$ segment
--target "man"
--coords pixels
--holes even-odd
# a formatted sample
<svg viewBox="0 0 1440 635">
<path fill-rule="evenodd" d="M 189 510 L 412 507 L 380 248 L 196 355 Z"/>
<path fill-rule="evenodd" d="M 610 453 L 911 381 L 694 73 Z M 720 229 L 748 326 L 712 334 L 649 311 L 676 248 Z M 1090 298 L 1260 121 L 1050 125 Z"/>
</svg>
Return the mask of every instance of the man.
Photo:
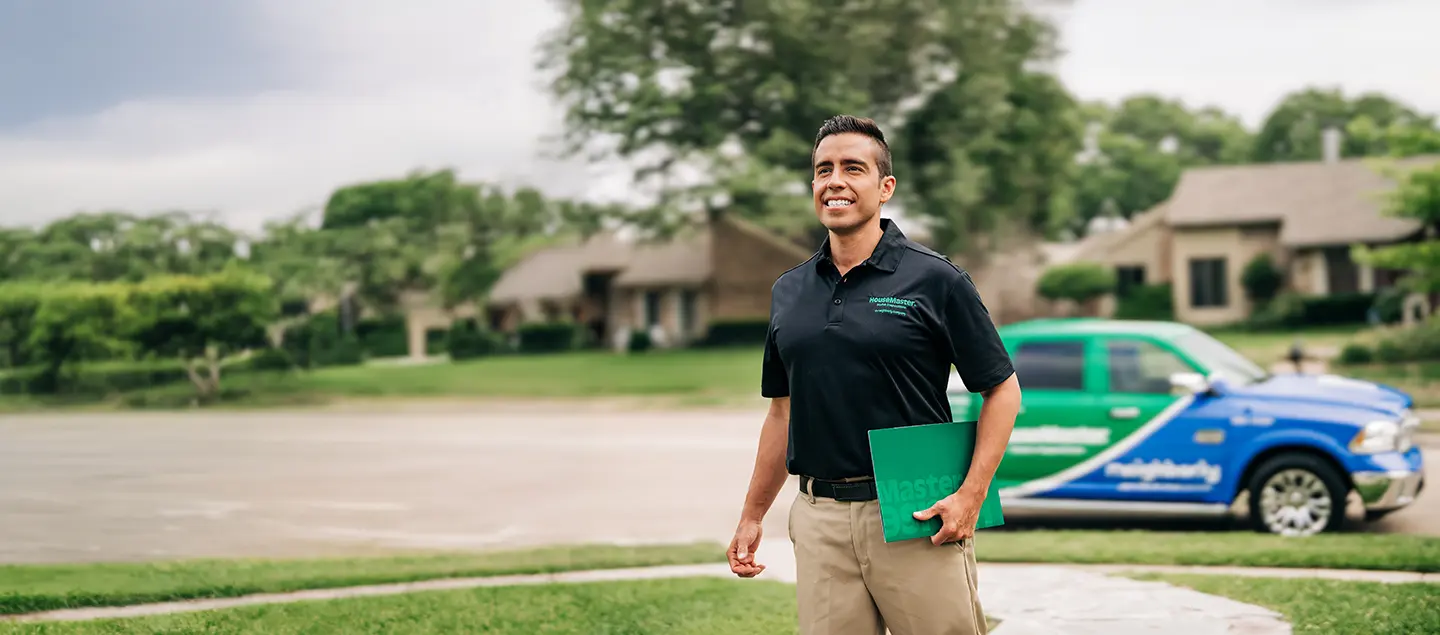
<svg viewBox="0 0 1440 635">
<path fill-rule="evenodd" d="M 771 318 L 763 360 L 762 395 L 771 399 L 744 508 L 728 553 L 732 572 L 749 579 L 765 569 L 753 558 L 761 539 L 761 523 L 789 473 L 799 476 L 800 492 L 790 508 L 789 529 L 798 568 L 798 616 L 801 635 L 878 634 L 888 629 L 896 635 L 967 635 L 986 632 L 977 591 L 973 534 L 980 507 L 1009 439 L 1021 398 L 1009 357 L 968 274 L 942 256 L 911 241 L 880 210 L 896 191 L 889 150 L 882 131 L 871 120 L 839 115 L 821 126 L 812 151 L 814 207 L 828 235 L 816 255 L 780 276 L 772 288 Z M 969 390 L 984 395 L 971 469 L 960 488 L 917 515 L 917 519 L 943 518 L 943 527 L 932 538 L 884 543 L 867 437 L 867 430 L 952 421 L 946 390 L 952 363 Z"/>
</svg>

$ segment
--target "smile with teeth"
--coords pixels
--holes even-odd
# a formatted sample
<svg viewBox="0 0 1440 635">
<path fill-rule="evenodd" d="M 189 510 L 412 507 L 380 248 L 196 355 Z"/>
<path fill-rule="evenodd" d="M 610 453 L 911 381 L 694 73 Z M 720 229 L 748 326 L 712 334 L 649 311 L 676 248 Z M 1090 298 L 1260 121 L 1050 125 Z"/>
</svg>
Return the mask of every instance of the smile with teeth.
<svg viewBox="0 0 1440 635">
<path fill-rule="evenodd" d="M 854 202 L 849 199 L 828 199 L 825 204 L 827 208 L 834 208 L 845 207 L 850 205 Z"/>
</svg>

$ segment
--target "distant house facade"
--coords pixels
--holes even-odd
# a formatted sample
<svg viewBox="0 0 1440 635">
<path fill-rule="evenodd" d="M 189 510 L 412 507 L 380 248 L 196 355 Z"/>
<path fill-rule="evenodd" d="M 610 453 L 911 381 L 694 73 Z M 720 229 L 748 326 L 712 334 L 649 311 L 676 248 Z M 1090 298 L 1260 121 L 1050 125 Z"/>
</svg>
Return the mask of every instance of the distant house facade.
<svg viewBox="0 0 1440 635">
<path fill-rule="evenodd" d="M 1327 161 L 1195 168 L 1184 173 L 1170 199 L 1136 218 L 1128 229 L 1096 238 L 1074 255 L 1073 260 L 1099 262 L 1114 267 L 1122 292 L 1127 285 L 1171 283 L 1176 320 L 1199 325 L 1217 325 L 1244 321 L 1253 309 L 1242 282 L 1244 269 L 1257 256 L 1267 253 L 1284 276 L 1284 289 L 1304 295 L 1370 293 L 1394 285 L 1400 273 L 1374 270 L 1351 259 L 1352 245 L 1378 246 L 1419 239 L 1423 228 L 1416 222 L 1382 214 L 1383 195 L 1395 185 L 1366 160 L 1331 159 Z M 1419 157 L 1396 162 L 1401 169 L 1434 164 L 1440 157 Z"/>
<path fill-rule="evenodd" d="M 684 346 L 704 337 L 711 323 L 768 319 L 771 287 L 780 274 L 809 258 L 813 252 L 742 220 L 725 217 L 663 242 L 628 242 L 607 233 L 580 243 L 535 251 L 505 272 L 493 287 L 483 307 L 471 310 L 495 331 L 510 333 L 524 323 L 565 320 L 584 324 L 596 340 L 613 347 L 623 347 L 634 330 L 646 331 L 657 346 Z M 441 328 L 437 323 L 423 328 Z"/>
</svg>

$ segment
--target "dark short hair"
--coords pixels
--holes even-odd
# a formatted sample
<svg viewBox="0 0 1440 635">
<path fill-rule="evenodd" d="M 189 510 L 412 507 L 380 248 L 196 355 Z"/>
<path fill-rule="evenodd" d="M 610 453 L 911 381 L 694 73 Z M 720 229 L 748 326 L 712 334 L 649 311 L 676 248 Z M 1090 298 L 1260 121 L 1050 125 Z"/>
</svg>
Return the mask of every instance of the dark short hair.
<svg viewBox="0 0 1440 635">
<path fill-rule="evenodd" d="M 892 162 L 891 153 L 883 132 L 873 119 L 857 117 L 850 115 L 837 115 L 825 121 L 817 133 L 812 150 L 812 166 L 814 161 L 814 157 L 820 143 L 825 137 L 838 134 L 855 133 L 862 134 L 872 138 L 878 147 L 877 156 L 877 168 L 881 179 L 892 175 Z"/>
</svg>

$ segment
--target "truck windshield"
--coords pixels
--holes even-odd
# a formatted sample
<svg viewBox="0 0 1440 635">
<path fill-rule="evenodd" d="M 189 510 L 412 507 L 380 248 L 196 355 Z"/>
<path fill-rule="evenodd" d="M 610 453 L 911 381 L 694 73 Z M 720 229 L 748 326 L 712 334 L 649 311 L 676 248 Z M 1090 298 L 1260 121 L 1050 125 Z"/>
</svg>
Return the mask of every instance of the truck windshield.
<svg viewBox="0 0 1440 635">
<path fill-rule="evenodd" d="M 1230 382 L 1243 385 L 1264 381 L 1269 375 L 1265 370 L 1227 345 L 1204 332 L 1195 331 L 1179 338 L 1177 344 L 1211 372 L 1220 376 Z"/>
</svg>

